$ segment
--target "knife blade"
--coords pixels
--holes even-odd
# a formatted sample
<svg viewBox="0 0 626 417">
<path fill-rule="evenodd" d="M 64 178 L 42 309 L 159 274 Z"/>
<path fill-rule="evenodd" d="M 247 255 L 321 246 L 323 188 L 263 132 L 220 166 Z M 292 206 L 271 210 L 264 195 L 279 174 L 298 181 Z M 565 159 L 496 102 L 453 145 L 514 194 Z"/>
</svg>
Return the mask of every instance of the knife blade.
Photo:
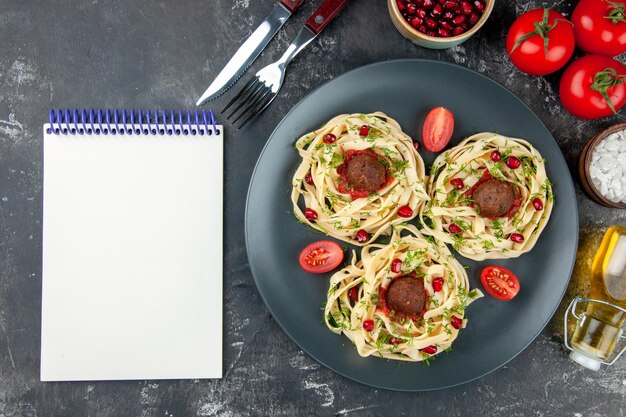
<svg viewBox="0 0 626 417">
<path fill-rule="evenodd" d="M 214 99 L 220 95 L 236 82 L 239 78 L 254 61 L 270 41 L 280 29 L 286 20 L 296 11 L 302 0 L 280 0 L 274 7 L 272 11 L 266 18 L 241 46 L 207 89 L 198 100 L 196 106 L 202 106 L 207 102 Z"/>
</svg>

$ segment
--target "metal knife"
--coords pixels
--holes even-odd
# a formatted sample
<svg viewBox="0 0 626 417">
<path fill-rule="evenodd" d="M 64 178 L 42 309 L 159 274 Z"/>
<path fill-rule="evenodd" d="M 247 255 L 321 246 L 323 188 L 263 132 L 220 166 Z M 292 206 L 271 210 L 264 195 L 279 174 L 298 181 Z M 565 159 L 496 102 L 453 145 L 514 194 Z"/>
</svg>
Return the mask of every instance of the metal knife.
<svg viewBox="0 0 626 417">
<path fill-rule="evenodd" d="M 201 106 L 219 96 L 235 83 L 238 79 L 254 61 L 282 26 L 287 19 L 294 13 L 303 0 L 281 0 L 275 5 L 273 10 L 259 26 L 240 47 L 237 51 L 196 103 L 197 106 Z"/>
</svg>

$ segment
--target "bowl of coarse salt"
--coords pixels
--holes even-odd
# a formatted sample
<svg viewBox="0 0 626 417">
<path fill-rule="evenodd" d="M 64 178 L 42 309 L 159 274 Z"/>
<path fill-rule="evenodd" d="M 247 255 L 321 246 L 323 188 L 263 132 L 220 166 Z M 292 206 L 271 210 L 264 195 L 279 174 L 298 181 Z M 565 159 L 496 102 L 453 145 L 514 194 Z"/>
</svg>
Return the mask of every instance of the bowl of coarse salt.
<svg viewBox="0 0 626 417">
<path fill-rule="evenodd" d="M 583 187 L 589 196 L 598 203 L 608 207 L 626 209 L 626 123 L 621 123 L 610 127 L 589 140 L 581 153 L 579 164 L 579 173 Z"/>
</svg>

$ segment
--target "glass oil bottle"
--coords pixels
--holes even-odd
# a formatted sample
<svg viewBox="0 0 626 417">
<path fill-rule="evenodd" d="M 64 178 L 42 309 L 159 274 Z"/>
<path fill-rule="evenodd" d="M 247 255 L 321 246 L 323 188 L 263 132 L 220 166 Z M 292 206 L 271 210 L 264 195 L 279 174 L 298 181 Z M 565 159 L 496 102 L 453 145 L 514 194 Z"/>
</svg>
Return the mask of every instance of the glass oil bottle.
<svg viewBox="0 0 626 417">
<path fill-rule="evenodd" d="M 626 319 L 626 228 L 617 224 L 608 229 L 594 258 L 591 269 L 591 298 L 585 299 L 576 296 L 565 313 L 565 344 L 571 350 L 570 359 L 592 370 L 599 370 L 602 363 L 609 365 L 613 364 L 625 350 L 626 346 L 622 347 L 615 355 L 611 355 L 616 344 L 624 344 L 626 337 L 622 336 L 623 331 L 622 327 Z M 576 327 L 570 343 L 569 339 L 567 322 L 570 314 L 576 319 Z M 588 307 L 582 312 L 577 311 L 583 309 L 584 303 Z"/>
</svg>

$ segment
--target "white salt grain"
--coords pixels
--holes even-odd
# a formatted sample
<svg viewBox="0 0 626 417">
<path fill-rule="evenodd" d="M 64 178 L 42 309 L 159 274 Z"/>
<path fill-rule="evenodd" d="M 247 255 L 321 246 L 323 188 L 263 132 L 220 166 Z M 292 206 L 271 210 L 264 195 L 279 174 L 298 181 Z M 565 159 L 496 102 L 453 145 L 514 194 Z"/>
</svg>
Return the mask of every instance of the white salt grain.
<svg viewBox="0 0 626 417">
<path fill-rule="evenodd" d="M 626 202 L 626 131 L 622 131 L 611 134 L 597 144 L 593 150 L 589 170 L 590 175 L 592 182 L 598 191 L 605 197 L 613 202 Z"/>
</svg>

